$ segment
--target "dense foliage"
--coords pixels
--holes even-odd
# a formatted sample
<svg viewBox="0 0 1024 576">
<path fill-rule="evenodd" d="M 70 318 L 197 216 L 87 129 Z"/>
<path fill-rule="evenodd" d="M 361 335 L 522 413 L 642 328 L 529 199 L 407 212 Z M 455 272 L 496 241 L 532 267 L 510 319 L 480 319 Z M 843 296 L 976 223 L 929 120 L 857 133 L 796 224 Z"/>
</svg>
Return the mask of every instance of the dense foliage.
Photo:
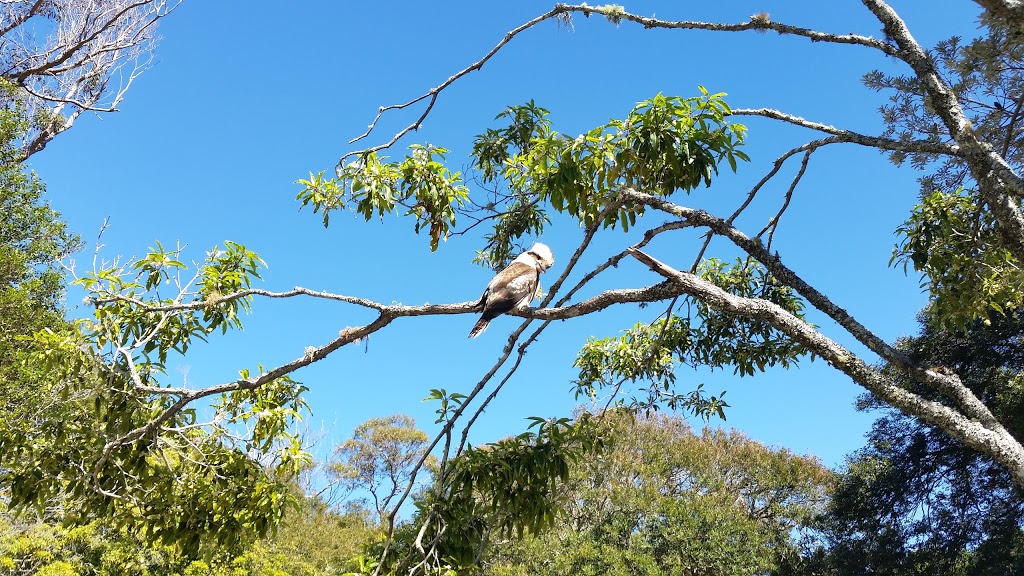
<svg viewBox="0 0 1024 576">
<path fill-rule="evenodd" d="M 64 323 L 63 314 L 64 276 L 59 261 L 78 247 L 78 239 L 69 232 L 60 217 L 42 198 L 46 186 L 19 161 L 20 151 L 15 144 L 28 127 L 23 107 L 12 86 L 0 83 L 0 168 L 0 393 L 0 417 L 22 420 L 32 413 L 42 400 L 34 388 L 44 385 L 45 379 L 38 367 L 27 361 L 30 344 L 23 339 L 44 328 L 60 330 Z"/>
<path fill-rule="evenodd" d="M 105 527 L 102 520 L 76 525 L 65 525 L 14 518 L 4 513 L 0 515 L 0 574 L 35 574 L 53 576 L 337 576 L 359 568 L 357 558 L 362 547 L 376 536 L 375 526 L 360 513 L 332 511 L 314 498 L 302 498 L 302 505 L 284 520 L 274 535 L 235 551 L 221 550 L 197 559 L 185 545 L 156 543 L 134 534 Z"/>
<path fill-rule="evenodd" d="M 158 418 L 173 405 L 171 390 L 149 398 L 137 394 L 137 385 L 159 388 L 158 379 L 170 351 L 185 352 L 193 337 L 203 339 L 216 328 L 239 327 L 238 311 L 246 309 L 244 300 L 206 307 L 200 315 L 183 320 L 150 313 L 138 313 L 121 304 L 97 305 L 94 319 L 68 324 L 63 318 L 64 273 L 58 261 L 78 245 L 57 214 L 42 199 L 43 185 L 21 162 L 22 153 L 15 143 L 29 126 L 16 91 L 6 86 L 0 122 L 0 340 L 0 493 L 13 511 L 33 512 L 43 520 L 74 525 L 101 519 L 105 526 L 161 541 L 180 543 L 196 555 L 205 546 L 238 546 L 268 533 L 294 499 L 287 484 L 307 458 L 287 426 L 303 411 L 302 386 L 285 376 L 259 389 L 224 394 L 212 405 L 218 416 L 211 427 L 199 428 L 194 407 Z M 118 263 L 79 280 L 87 287 L 106 284 L 133 295 L 156 291 L 181 264 L 161 249 L 148 258 L 124 266 Z M 260 261 L 243 247 L 230 243 L 226 250 L 213 252 L 197 276 L 200 301 L 248 284 Z M 261 454 L 276 458 L 269 467 L 257 459 Z"/>
<path fill-rule="evenodd" d="M 550 530 L 517 540 L 498 540 L 487 549 L 481 573 L 496 575 L 620 574 L 624 575 L 695 574 L 744 575 L 774 573 L 800 560 L 801 540 L 815 515 L 823 509 L 833 474 L 816 460 L 765 447 L 738 432 L 707 429 L 696 435 L 681 418 L 661 415 L 637 416 L 625 410 L 611 410 L 596 418 L 605 443 L 598 456 L 572 463 L 567 480 L 556 491 L 564 509 Z"/>
<path fill-rule="evenodd" d="M 921 200 L 900 230 L 902 237 L 893 258 L 922 273 L 922 284 L 933 294 L 933 318 L 964 328 L 971 320 L 1008 312 L 1024 306 L 1021 265 L 1001 239 L 992 211 L 988 210 L 964 159 L 927 153 L 896 153 L 891 156 L 894 162 L 909 160 L 912 166 L 929 171 L 921 179 Z M 934 60 L 948 79 L 976 134 L 993 144 L 1008 164 L 1016 169 L 1024 165 L 1024 148 L 1019 124 L 1024 108 L 1020 95 L 1024 85 L 1024 67 L 1020 65 L 1024 50 L 1024 37 L 997 18 L 983 17 L 983 35 L 967 42 L 957 36 L 939 43 L 933 51 Z M 891 92 L 890 103 L 882 108 L 887 133 L 903 139 L 922 138 L 937 141 L 943 139 L 936 111 L 926 104 L 922 82 L 912 77 L 877 73 L 866 75 L 865 82 L 868 87 Z"/>
<path fill-rule="evenodd" d="M 853 455 L 822 520 L 829 547 L 824 562 L 834 574 L 861 574 L 867 571 L 898 575 L 928 573 L 976 575 L 1013 573 L 1024 568 L 1024 490 L 1014 483 L 1007 471 L 985 455 L 962 445 L 928 423 L 891 411 L 876 421 L 868 437 L 868 445 Z M 1024 314 L 994 315 L 990 324 L 975 320 L 966 331 L 946 328 L 931 312 L 921 315 L 921 334 L 901 341 L 901 348 L 916 359 L 956 371 L 1018 438 L 1024 433 L 1024 383 L 1020 377 L 1024 367 Z M 866 409 L 880 409 L 877 399 L 867 397 L 861 406 Z M 948 402 L 940 396 L 932 395 L 935 402 Z M 907 380 L 907 387 L 921 387 Z"/>
<path fill-rule="evenodd" d="M 1016 573 L 1024 568 L 1024 492 L 1003 467 L 989 456 L 962 444 L 924 420 L 888 410 L 874 424 L 865 447 L 851 457 L 821 524 L 829 547 L 820 553 L 810 572 L 836 574 L 886 573 L 895 575 L 929 573 L 974 575 Z M 934 297 L 920 317 L 920 334 L 900 341 L 898 347 L 916 362 L 944 373 L 955 373 L 1016 439 L 1022 438 L 1024 391 L 1021 379 L 1024 363 L 1021 273 L 1018 261 L 1009 251 L 964 159 L 925 153 L 894 153 L 892 159 L 927 171 L 921 179 L 921 200 L 903 226 L 893 259 L 922 273 L 922 283 Z M 983 35 L 968 42 L 956 37 L 939 43 L 933 51 L 935 62 L 949 80 L 975 132 L 996 145 L 1001 156 L 1014 168 L 1022 166 L 1021 134 L 1018 125 L 1024 104 L 1019 96 L 1024 77 L 1020 63 L 1024 42 L 1019 32 L 998 19 L 983 16 Z M 936 111 L 925 104 L 923 84 L 915 78 L 874 73 L 864 78 L 868 87 L 891 91 L 890 103 L 882 108 L 889 134 L 905 140 L 922 136 L 938 142 L 942 136 Z M 937 403 L 952 405 L 955 400 L 906 377 L 890 364 L 887 373 L 907 388 Z M 861 409 L 884 409 L 885 405 L 870 394 L 862 400 Z"/>
</svg>

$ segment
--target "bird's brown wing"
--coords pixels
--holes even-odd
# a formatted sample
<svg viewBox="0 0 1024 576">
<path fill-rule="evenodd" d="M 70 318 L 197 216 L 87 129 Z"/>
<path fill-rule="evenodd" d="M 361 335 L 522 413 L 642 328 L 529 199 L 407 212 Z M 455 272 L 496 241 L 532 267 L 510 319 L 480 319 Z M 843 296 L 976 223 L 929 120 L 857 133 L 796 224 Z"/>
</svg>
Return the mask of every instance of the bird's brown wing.
<svg viewBox="0 0 1024 576">
<path fill-rule="evenodd" d="M 536 268 L 521 262 L 515 262 L 497 274 L 488 285 L 484 295 L 483 318 L 488 320 L 513 309 L 529 304 L 536 292 L 539 280 Z"/>
</svg>

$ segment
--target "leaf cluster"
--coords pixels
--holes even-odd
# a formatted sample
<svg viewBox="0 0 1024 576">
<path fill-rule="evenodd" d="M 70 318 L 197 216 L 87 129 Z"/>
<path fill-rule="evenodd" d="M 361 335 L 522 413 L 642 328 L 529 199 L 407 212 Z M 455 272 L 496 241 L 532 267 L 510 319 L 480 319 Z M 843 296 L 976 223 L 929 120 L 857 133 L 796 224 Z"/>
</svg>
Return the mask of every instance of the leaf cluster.
<svg viewBox="0 0 1024 576">
<path fill-rule="evenodd" d="M 545 206 L 570 217 L 587 227 L 599 222 L 605 228 L 621 227 L 625 232 L 643 213 L 643 206 L 623 206 L 617 199 L 617 190 L 633 188 L 664 196 L 709 185 L 721 162 L 726 161 L 734 172 L 738 161 L 750 159 L 740 150 L 746 129 L 742 124 L 726 122 L 731 110 L 723 99 L 724 93 L 710 94 L 701 86 L 701 96 L 687 98 L 659 95 L 637 104 L 623 120 L 612 120 L 574 138 L 552 131 L 547 110 L 530 103 L 509 107 L 495 118 L 509 123 L 500 129 L 489 129 L 475 139 L 473 151 L 474 164 L 484 185 L 501 183 L 509 192 L 494 197 L 483 209 L 495 222 L 493 232 L 487 234 L 481 261 L 504 264 L 512 254 L 514 241 L 527 233 L 540 233 L 547 218 Z"/>
<path fill-rule="evenodd" d="M 50 341 L 38 344 L 47 356 L 36 361 L 48 363 L 61 380 L 53 386 L 60 394 L 28 422 L 0 420 L 0 458 L 5 464 L 0 479 L 14 511 L 27 512 L 30 508 L 46 518 L 47 507 L 60 506 L 60 521 L 71 526 L 102 517 L 107 525 L 167 544 L 178 544 L 195 555 L 212 549 L 238 547 L 270 532 L 292 502 L 287 483 L 307 457 L 296 446 L 298 440 L 277 428 L 292 419 L 298 407 L 272 404 L 283 387 L 290 391 L 282 394 L 295 399 L 302 388 L 291 382 L 275 382 L 256 392 L 244 403 L 239 392 L 223 399 L 216 408 L 224 422 L 208 428 L 199 425 L 195 408 L 183 410 L 161 428 L 130 442 L 115 442 L 157 418 L 171 403 L 166 395 L 149 398 L 137 392 L 129 378 L 96 361 L 80 334 L 40 334 Z M 227 426 L 254 417 L 258 418 L 252 432 L 242 438 Z M 266 468 L 254 457 L 259 449 L 278 456 L 274 467 Z M 271 450 L 271 444 L 285 442 L 279 449 Z"/>
<path fill-rule="evenodd" d="M 1019 263 L 1000 241 L 991 212 L 984 209 L 976 194 L 960 189 L 953 193 L 937 191 L 924 197 L 897 232 L 902 238 L 894 250 L 892 262 L 902 263 L 905 271 L 909 265 L 922 274 L 921 285 L 933 295 L 931 315 L 952 327 L 964 328 L 977 319 L 990 323 L 994 314 L 1003 314 L 1021 307 L 1024 302 L 1024 274 Z"/>
<path fill-rule="evenodd" d="M 908 159 L 913 167 L 929 172 L 921 178 L 921 199 L 905 223 L 896 230 L 901 238 L 894 251 L 893 261 L 922 273 L 922 284 L 930 293 L 936 305 L 934 312 L 952 326 L 964 327 L 975 319 L 991 319 L 992 313 L 1003 314 L 1021 305 L 1021 263 L 1013 258 L 996 229 L 996 222 L 980 197 L 965 160 L 957 156 L 922 152 L 893 152 L 890 157 L 897 165 Z M 934 64 L 956 95 L 976 137 L 991 144 L 1014 170 L 1024 166 L 1024 149 L 1020 124 L 1024 114 L 1024 65 L 1024 36 L 1005 23 L 987 16 L 982 19 L 984 34 L 967 42 L 957 36 L 941 42 L 929 53 Z M 890 102 L 880 110 L 887 129 L 883 135 L 903 141 L 922 140 L 935 143 L 951 141 L 947 130 L 926 96 L 924 86 L 916 76 L 887 75 L 877 71 L 867 75 L 863 82 L 872 89 L 891 91 Z"/>
<path fill-rule="evenodd" d="M 729 314 L 687 298 L 671 315 L 646 323 L 638 323 L 618 337 L 590 338 L 578 354 L 574 364 L 580 371 L 575 384 L 577 398 L 584 396 L 592 398 L 609 389 L 616 394 L 625 382 L 643 383 L 643 397 L 632 399 L 631 406 L 654 407 L 663 405 L 671 409 L 685 409 L 706 419 L 714 415 L 724 419 L 727 403 L 722 400 L 725 393 L 708 397 L 703 392 L 703 384 L 685 395 L 675 392 L 677 365 L 704 366 L 716 369 L 732 366 L 734 375 L 747 376 L 776 365 L 789 368 L 807 353 L 807 349 L 763 320 Z M 772 277 L 763 266 L 751 260 L 737 260 L 732 266 L 714 258 L 703 261 L 698 271 L 699 276 L 735 295 L 768 300 L 801 318 L 804 304 L 794 291 Z"/>
<path fill-rule="evenodd" d="M 240 546 L 268 533 L 294 501 L 287 484 L 309 460 L 292 428 L 307 408 L 301 394 L 306 388 L 285 375 L 257 387 L 241 385 L 218 396 L 209 406 L 211 420 L 202 421 L 200 407 L 177 405 L 186 392 L 160 383 L 170 351 L 184 354 L 195 338 L 202 340 L 216 329 L 241 328 L 240 311 L 248 310 L 248 299 L 228 295 L 249 286 L 263 260 L 243 246 L 229 242 L 225 250 L 213 249 L 190 279 L 181 277 L 187 269 L 176 252 L 159 245 L 143 258 L 128 264 L 111 263 L 77 280 L 90 292 L 95 314 L 63 329 L 38 331 L 27 341 L 32 353 L 25 361 L 45 376 L 46 396 L 21 418 L 0 418 L 0 484 L 15 511 L 44 514 L 47 506 L 61 506 L 60 520 L 72 526 L 101 516 L 110 527 L 142 535 L 155 542 L 177 543 L 196 555 L 210 549 Z M 254 380 L 247 370 L 242 370 L 240 383 Z M 184 302 L 194 306 L 161 310 Z"/>
<path fill-rule="evenodd" d="M 296 198 L 324 215 L 325 227 L 333 210 L 350 206 L 367 220 L 406 208 L 404 215 L 413 217 L 416 231 L 428 229 L 432 251 L 453 232 L 458 213 L 466 215 L 477 223 L 493 221 L 477 261 L 491 267 L 503 267 L 511 259 L 517 240 L 528 234 L 539 235 L 549 221 L 548 209 L 570 216 L 586 227 L 597 222 L 606 228 L 620 226 L 626 231 L 643 212 L 643 206 L 624 206 L 617 199 L 617 190 L 630 187 L 664 196 L 709 185 L 723 161 L 735 172 L 738 160 L 749 160 L 740 149 L 746 129 L 743 125 L 726 121 L 731 111 L 721 93 L 711 94 L 700 86 L 701 96 L 687 98 L 659 95 L 636 105 L 623 120 L 612 120 L 574 138 L 552 131 L 547 110 L 531 102 L 506 108 L 495 118 L 505 123 L 501 128 L 489 128 L 475 139 L 471 159 L 481 185 L 493 189 L 487 202 L 472 202 L 459 174 L 450 172 L 443 164 L 446 149 L 425 145 L 412 145 L 410 154 L 400 161 L 389 161 L 373 152 L 361 153 L 356 160 L 339 167 L 336 178 L 325 178 L 323 171 L 296 182 L 302 187 Z"/>
<path fill-rule="evenodd" d="M 274 535 L 248 545 L 242 550 L 218 550 L 206 557 L 196 559 L 177 543 L 162 544 L 146 539 L 140 534 L 114 529 L 100 521 L 74 526 L 38 521 L 21 522 L 0 509 L 0 574 L 14 574 L 119 576 L 124 575 L 155 576 L 317 576 L 340 575 L 348 568 L 356 565 L 353 561 L 361 546 L 373 537 L 375 529 L 357 514 L 332 512 L 301 496 L 302 508 L 289 514 Z"/>
<path fill-rule="evenodd" d="M 456 208 L 464 203 L 468 196 L 468 189 L 463 185 L 460 173 L 451 173 L 443 163 L 447 150 L 429 145 L 412 145 L 410 154 L 399 162 L 388 162 L 374 152 L 363 154 L 356 160 L 340 167 L 335 178 L 324 179 L 323 172 L 295 182 L 303 187 L 297 196 L 302 206 L 313 205 L 314 213 L 322 211 L 324 227 L 328 227 L 330 212 L 350 206 L 368 221 L 376 214 L 381 218 L 401 207 L 406 210 L 403 216 L 414 216 L 415 232 L 428 229 L 431 250 L 436 250 L 441 240 L 447 240 L 456 221 Z"/>
<path fill-rule="evenodd" d="M 425 525 L 418 534 L 396 535 L 396 541 L 411 549 L 413 537 L 425 548 L 432 543 L 446 567 L 468 567 L 478 563 L 483 548 L 491 538 L 536 533 L 552 526 L 561 508 L 556 486 L 568 478 L 570 466 L 599 449 L 602 441 L 589 416 L 576 420 L 531 418 L 530 431 L 492 443 L 468 449 L 450 461 L 435 483 L 417 503 L 419 511 L 409 526 Z"/>
<path fill-rule="evenodd" d="M 240 313 L 250 311 L 251 296 L 231 296 L 237 292 L 250 288 L 253 278 L 260 278 L 259 268 L 266 265 L 260 257 L 243 245 L 227 241 L 223 250 L 216 246 L 209 252 L 192 279 L 183 277 L 189 266 L 180 260 L 181 249 L 168 250 L 159 242 L 143 257 L 128 264 L 114 261 L 73 281 L 91 294 L 86 300 L 94 305 L 93 318 L 81 324 L 82 328 L 99 349 L 111 354 L 128 346 L 131 353 L 139 355 L 138 363 L 143 373 L 162 371 L 170 351 L 184 355 L 194 340 L 206 341 L 208 335 L 218 329 L 223 333 L 243 326 Z M 184 302 L 204 305 L 196 309 L 162 311 L 152 309 L 177 305 Z M 125 362 L 128 358 L 127 351 L 114 361 Z"/>
</svg>

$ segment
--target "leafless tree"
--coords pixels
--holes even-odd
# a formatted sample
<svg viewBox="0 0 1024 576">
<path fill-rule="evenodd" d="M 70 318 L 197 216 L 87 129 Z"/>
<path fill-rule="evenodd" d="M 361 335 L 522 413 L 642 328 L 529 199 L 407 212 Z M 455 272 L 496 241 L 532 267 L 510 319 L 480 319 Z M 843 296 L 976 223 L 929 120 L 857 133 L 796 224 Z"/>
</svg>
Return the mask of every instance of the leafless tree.
<svg viewBox="0 0 1024 576">
<path fill-rule="evenodd" d="M 181 0 L 4 0 L 0 5 L 0 75 L 14 86 L 14 94 L 6 99 L 20 101 L 31 124 L 22 143 L 22 156 L 26 158 L 43 149 L 52 138 L 71 127 L 83 112 L 114 112 L 132 83 L 151 63 L 158 21 L 173 11 Z"/>
</svg>

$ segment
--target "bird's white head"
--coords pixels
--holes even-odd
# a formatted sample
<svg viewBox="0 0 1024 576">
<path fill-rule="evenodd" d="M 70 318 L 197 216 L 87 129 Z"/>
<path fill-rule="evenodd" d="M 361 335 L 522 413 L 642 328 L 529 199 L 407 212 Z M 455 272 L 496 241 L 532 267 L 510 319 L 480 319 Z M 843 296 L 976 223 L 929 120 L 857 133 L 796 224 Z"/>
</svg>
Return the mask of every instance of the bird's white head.
<svg viewBox="0 0 1024 576">
<path fill-rule="evenodd" d="M 554 257 L 552 252 L 549 247 L 541 243 L 536 243 L 525 253 L 533 256 L 540 265 L 544 272 L 554 264 Z"/>
</svg>

